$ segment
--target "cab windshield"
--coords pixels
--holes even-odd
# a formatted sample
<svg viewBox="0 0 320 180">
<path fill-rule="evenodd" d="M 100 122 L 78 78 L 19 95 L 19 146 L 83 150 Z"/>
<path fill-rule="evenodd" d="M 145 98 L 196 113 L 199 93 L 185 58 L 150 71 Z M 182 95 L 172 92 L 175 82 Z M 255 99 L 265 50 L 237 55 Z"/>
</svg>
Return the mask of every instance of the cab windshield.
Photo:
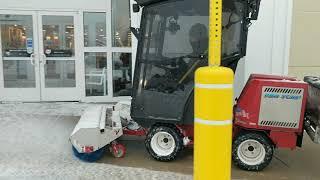
<svg viewBox="0 0 320 180">
<path fill-rule="evenodd" d="M 194 58 L 206 57 L 208 49 L 208 36 L 209 32 L 208 21 L 208 16 L 209 8 L 208 0 L 178 0 L 176 1 L 159 3 L 145 7 L 143 15 L 142 29 L 143 29 L 140 55 L 137 57 L 141 60 L 156 61 L 167 59 L 170 60 L 183 57 L 189 57 L 189 61 Z M 244 19 L 244 1 L 225 0 L 223 6 L 223 22 L 222 27 L 223 31 L 222 40 L 222 60 L 234 56 L 241 56 L 243 53 L 241 44 Z"/>
</svg>

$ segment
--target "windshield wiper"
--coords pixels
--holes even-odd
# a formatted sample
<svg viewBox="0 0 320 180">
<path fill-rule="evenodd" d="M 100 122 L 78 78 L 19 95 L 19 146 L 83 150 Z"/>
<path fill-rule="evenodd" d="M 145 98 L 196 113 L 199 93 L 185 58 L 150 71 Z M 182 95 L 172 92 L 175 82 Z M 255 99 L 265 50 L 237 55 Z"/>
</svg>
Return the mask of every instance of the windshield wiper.
<svg viewBox="0 0 320 180">
<path fill-rule="evenodd" d="M 170 58 L 171 59 L 175 59 L 186 58 L 199 59 L 203 59 L 207 58 L 207 55 L 205 54 L 201 54 L 197 55 L 187 55 L 178 57 Z"/>
<path fill-rule="evenodd" d="M 234 61 L 232 60 L 236 59 L 240 57 L 240 54 L 238 53 L 233 53 L 230 55 L 222 58 L 222 61 Z"/>
</svg>

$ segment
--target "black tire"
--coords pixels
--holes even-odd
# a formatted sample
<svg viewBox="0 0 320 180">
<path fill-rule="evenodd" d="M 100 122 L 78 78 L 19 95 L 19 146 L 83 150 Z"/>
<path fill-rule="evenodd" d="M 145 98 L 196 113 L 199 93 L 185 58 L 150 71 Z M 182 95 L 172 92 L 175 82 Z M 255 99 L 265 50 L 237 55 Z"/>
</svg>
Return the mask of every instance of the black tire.
<svg viewBox="0 0 320 180">
<path fill-rule="evenodd" d="M 241 169 L 249 171 L 260 171 L 267 167 L 270 163 L 273 157 L 274 147 L 273 143 L 271 141 L 266 135 L 262 133 L 252 132 L 244 132 L 246 133 L 241 133 L 234 139 L 232 147 L 232 159 L 235 165 L 237 166 Z"/>
<path fill-rule="evenodd" d="M 164 126 L 153 126 L 148 133 L 145 141 L 145 145 L 148 152 L 155 160 L 161 161 L 165 161 L 165 162 L 174 160 L 180 153 L 183 149 L 183 141 L 182 137 L 176 128 Z M 174 145 L 170 146 L 170 151 L 165 149 L 161 149 L 168 153 L 166 153 L 160 154 L 158 149 L 160 145 L 155 145 L 154 141 L 156 141 L 153 139 L 158 139 L 162 137 L 161 134 L 164 134 L 169 136 L 169 141 L 170 139 L 174 140 Z M 163 140 L 165 143 L 165 138 Z"/>
</svg>

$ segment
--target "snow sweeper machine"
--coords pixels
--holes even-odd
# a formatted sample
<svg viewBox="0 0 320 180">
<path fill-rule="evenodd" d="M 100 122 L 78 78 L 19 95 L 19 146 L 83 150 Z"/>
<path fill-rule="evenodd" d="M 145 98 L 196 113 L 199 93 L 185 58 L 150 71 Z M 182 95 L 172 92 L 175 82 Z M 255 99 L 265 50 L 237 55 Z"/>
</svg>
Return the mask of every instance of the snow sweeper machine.
<svg viewBox="0 0 320 180">
<path fill-rule="evenodd" d="M 142 11 L 140 28 L 130 28 L 138 40 L 138 46 L 131 94 L 132 100 L 128 102 L 120 102 L 113 106 L 105 105 L 99 105 L 89 108 L 84 112 L 69 138 L 75 155 L 85 161 L 95 161 L 102 157 L 107 148 L 116 157 L 124 157 L 126 150 L 125 146 L 121 144 L 118 138 L 124 135 L 145 136 L 145 146 L 150 155 L 155 159 L 161 161 L 170 161 L 175 159 L 185 148 L 193 145 L 193 130 L 194 114 L 193 109 L 194 73 L 197 68 L 208 65 L 207 51 L 208 47 L 209 0 L 136 0 L 137 4 L 132 7 L 134 12 Z M 232 158 L 235 165 L 245 170 L 259 171 L 265 168 L 272 159 L 275 148 L 288 148 L 293 149 L 302 145 L 303 134 L 305 130 L 315 143 L 320 143 L 320 79 L 316 77 L 305 77 L 304 81 L 289 77 L 253 74 L 248 80 L 241 94 L 236 100 L 234 105 Z M 248 29 L 253 20 L 257 20 L 261 0 L 223 0 L 222 37 L 222 65 L 236 71 L 238 62 L 246 53 Z"/>
</svg>

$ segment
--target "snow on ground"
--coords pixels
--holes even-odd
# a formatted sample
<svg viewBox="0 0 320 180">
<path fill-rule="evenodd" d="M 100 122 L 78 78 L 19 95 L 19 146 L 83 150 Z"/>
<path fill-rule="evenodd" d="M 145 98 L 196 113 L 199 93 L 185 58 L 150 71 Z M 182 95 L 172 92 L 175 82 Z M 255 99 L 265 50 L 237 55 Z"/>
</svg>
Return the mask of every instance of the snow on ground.
<svg viewBox="0 0 320 180">
<path fill-rule="evenodd" d="M 91 106 L 95 106 L 95 104 L 86 103 L 68 102 L 43 103 L 21 103 L 18 102 L 14 103 L 8 103 L 0 104 L 0 114 L 7 113 L 20 113 L 24 114 L 41 115 L 51 115 L 55 116 L 59 115 L 68 116 L 81 116 L 82 112 L 88 107 Z"/>
<path fill-rule="evenodd" d="M 74 103 L 14 103 L 12 104 L 0 104 L 0 179 L 91 179 L 126 180 L 153 180 L 158 179 L 173 180 L 192 179 L 192 176 L 168 172 L 151 171 L 146 169 L 138 168 L 121 167 L 102 163 L 85 163 L 78 160 L 72 155 L 71 148 L 68 138 L 80 116 L 84 109 L 89 106 L 94 106 L 94 104 Z"/>
</svg>

